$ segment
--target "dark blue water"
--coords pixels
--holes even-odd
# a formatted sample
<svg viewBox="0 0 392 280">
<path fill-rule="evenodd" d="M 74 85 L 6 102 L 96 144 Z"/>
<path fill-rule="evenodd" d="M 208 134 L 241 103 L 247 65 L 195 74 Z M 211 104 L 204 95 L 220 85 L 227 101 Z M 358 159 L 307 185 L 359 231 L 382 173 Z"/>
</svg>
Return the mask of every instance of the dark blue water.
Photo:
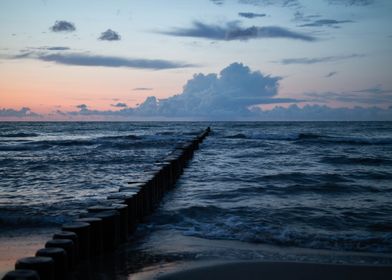
<svg viewBox="0 0 392 280">
<path fill-rule="evenodd" d="M 0 123 L 0 222 L 3 227 L 12 228 L 27 226 L 39 227 L 61 223 L 70 219 L 86 206 L 103 199 L 108 191 L 115 191 L 127 181 L 141 176 L 178 143 L 188 139 L 210 124 L 213 131 L 203 144 L 181 178 L 176 189 L 166 196 L 162 205 L 149 221 L 151 231 L 163 230 L 207 239 L 236 240 L 252 243 L 347 251 L 392 253 L 392 122 L 368 122 L 348 123 L 326 122 L 302 123 L 292 122 L 280 123 L 269 122 L 265 123 L 35 123 Z"/>
</svg>

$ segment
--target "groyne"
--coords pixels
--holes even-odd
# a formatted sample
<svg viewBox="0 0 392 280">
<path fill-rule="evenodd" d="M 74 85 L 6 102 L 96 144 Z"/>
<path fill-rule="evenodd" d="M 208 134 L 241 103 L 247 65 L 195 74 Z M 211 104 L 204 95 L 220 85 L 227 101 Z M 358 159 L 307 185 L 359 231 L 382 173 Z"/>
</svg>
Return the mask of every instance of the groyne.
<svg viewBox="0 0 392 280">
<path fill-rule="evenodd" d="M 2 280 L 23 280 L 27 279 L 38 280 L 44 280 L 67 279 L 69 274 L 77 269 L 80 264 L 98 256 L 113 252 L 120 245 L 126 243 L 135 231 L 138 224 L 156 208 L 166 192 L 172 189 L 189 161 L 199 146 L 211 131 L 209 127 L 189 141 L 177 145 L 173 151 L 157 163 L 154 168 L 145 173 L 143 179 L 128 182 L 126 186 L 121 187 L 118 192 L 108 194 L 106 201 L 82 211 L 79 218 L 70 223 L 64 224 L 59 231 L 54 233 L 52 239 L 47 241 L 42 249 L 38 250 L 34 256 L 18 259 L 15 264 L 15 270 L 7 273 Z"/>
</svg>

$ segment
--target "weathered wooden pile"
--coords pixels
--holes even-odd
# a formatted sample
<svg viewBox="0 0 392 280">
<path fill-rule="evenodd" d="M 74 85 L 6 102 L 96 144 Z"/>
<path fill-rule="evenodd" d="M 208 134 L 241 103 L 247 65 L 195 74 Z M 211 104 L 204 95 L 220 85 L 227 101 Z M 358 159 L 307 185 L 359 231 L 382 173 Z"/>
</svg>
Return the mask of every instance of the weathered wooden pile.
<svg viewBox="0 0 392 280">
<path fill-rule="evenodd" d="M 62 225 L 61 231 L 54 234 L 52 240 L 47 241 L 44 248 L 38 250 L 34 257 L 28 257 L 17 260 L 14 271 L 9 271 L 2 280 L 55 280 L 67 279 L 69 273 L 77 268 L 80 263 L 100 255 L 114 251 L 121 244 L 127 242 L 135 230 L 138 224 L 156 208 L 165 193 L 173 187 L 188 162 L 198 148 L 200 143 L 207 137 L 210 131 L 209 127 L 193 139 L 176 147 L 170 154 L 156 164 L 155 168 L 146 173 L 142 180 L 129 182 L 126 186 L 120 188 L 118 192 L 110 194 L 105 202 L 89 208 L 81 214 L 79 218 L 71 223 Z"/>
</svg>

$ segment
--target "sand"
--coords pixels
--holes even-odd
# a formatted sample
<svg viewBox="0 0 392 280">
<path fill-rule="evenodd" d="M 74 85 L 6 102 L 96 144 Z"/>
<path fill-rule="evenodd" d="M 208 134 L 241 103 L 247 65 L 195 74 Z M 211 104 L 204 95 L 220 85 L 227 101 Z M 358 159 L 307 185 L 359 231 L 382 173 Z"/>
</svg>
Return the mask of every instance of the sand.
<svg viewBox="0 0 392 280">
<path fill-rule="evenodd" d="M 25 257 L 34 256 L 36 251 L 41 248 L 43 248 L 46 242 L 51 239 L 51 237 L 55 231 L 54 229 L 39 229 L 41 230 L 34 229 L 30 231 L 29 229 L 24 229 L 0 234 L 0 280 L 6 272 L 14 269 L 14 264 L 17 259 Z"/>
<path fill-rule="evenodd" d="M 261 280 L 278 280 L 282 279 L 299 280 L 312 280 L 316 279 L 321 280 L 327 279 L 340 280 L 356 279 L 357 280 L 375 280 L 392 279 L 392 266 L 376 266 L 354 265 L 324 264 L 293 262 L 266 262 L 231 262 L 212 265 L 206 265 L 175 272 L 160 276 L 156 279 L 163 280 L 171 280 L 182 279 L 193 280 L 200 279 L 207 280 L 211 279 L 215 280 L 222 279 L 229 280 L 234 279 Z"/>
</svg>

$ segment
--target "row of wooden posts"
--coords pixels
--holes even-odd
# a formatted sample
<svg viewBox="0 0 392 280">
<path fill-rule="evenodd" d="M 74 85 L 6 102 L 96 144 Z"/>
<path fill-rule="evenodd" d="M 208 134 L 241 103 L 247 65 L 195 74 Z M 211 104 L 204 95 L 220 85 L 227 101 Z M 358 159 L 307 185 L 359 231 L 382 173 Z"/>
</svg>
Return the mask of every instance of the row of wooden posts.
<svg viewBox="0 0 392 280">
<path fill-rule="evenodd" d="M 157 163 L 155 168 L 146 173 L 143 179 L 130 182 L 125 186 L 120 188 L 118 192 L 112 193 L 108 196 L 106 201 L 98 205 L 90 207 L 79 216 L 81 217 L 70 223 L 63 225 L 60 232 L 54 234 L 52 240 L 47 241 L 44 248 L 38 250 L 35 257 L 22 258 L 16 261 L 15 270 L 7 273 L 2 280 L 61 280 L 67 279 L 70 272 L 75 270 L 80 262 L 87 261 L 93 257 L 114 251 L 118 245 L 126 242 L 135 230 L 138 223 L 151 213 L 161 200 L 166 191 L 172 188 L 181 174 L 188 161 L 192 158 L 194 152 L 209 133 L 209 127 L 190 141 L 180 145 L 161 161 Z"/>
</svg>

